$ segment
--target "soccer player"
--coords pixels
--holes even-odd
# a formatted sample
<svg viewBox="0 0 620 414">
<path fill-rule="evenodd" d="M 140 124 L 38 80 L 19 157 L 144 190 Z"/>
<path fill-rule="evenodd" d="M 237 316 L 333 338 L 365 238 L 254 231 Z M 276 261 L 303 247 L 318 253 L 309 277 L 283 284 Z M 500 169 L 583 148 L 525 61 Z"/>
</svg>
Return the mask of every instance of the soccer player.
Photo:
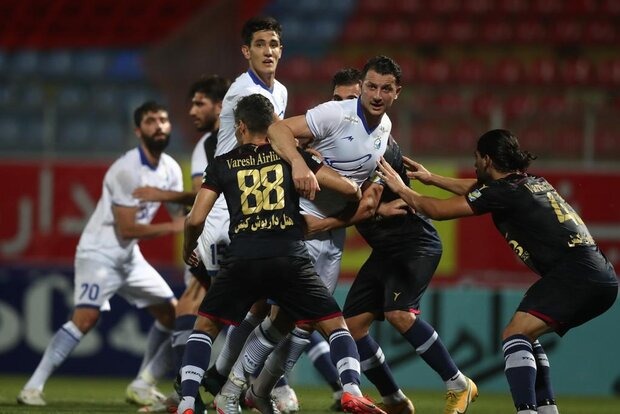
<svg viewBox="0 0 620 414">
<path fill-rule="evenodd" d="M 306 114 L 276 122 L 269 129 L 269 138 L 275 150 L 291 164 L 293 171 L 297 170 L 301 177 L 312 178 L 312 173 L 301 162 L 301 157 L 295 145 L 295 137 L 302 143 L 309 141 L 310 147 L 321 153 L 324 158 L 324 163 L 360 185 L 370 177 L 377 165 L 373 164 L 384 153 L 391 128 L 391 122 L 386 113 L 400 92 L 400 67 L 390 58 L 378 55 L 367 62 L 362 72 L 362 93 L 359 99 L 327 102 L 309 110 Z M 244 361 L 253 361 L 246 366 L 257 366 L 269 355 L 265 363 L 265 367 L 253 383 L 254 389 L 261 394 L 269 392 L 284 373 L 293 366 L 310 341 L 311 326 L 298 324 L 270 354 L 257 352 L 258 347 L 247 347 L 248 352 L 244 355 Z M 318 233 L 305 240 L 317 272 L 330 292 L 334 292 L 340 269 L 340 260 L 345 237 L 344 227 L 331 231 Z M 305 196 L 315 199 L 301 199 L 302 214 L 309 214 L 322 218 L 339 213 L 346 207 L 347 202 L 339 195 L 329 190 L 321 191 L 314 196 L 311 185 L 298 186 L 301 181 L 295 180 L 296 186 Z M 233 372 L 228 383 L 222 390 L 222 394 L 232 400 L 238 396 L 245 381 L 244 375 L 237 375 Z M 287 318 L 285 314 L 280 314 L 276 309 L 271 315 L 275 325 L 291 327 L 284 322 Z M 258 344 L 262 350 L 266 349 L 265 342 Z M 236 390 L 230 387 L 231 382 L 237 385 Z"/>
<path fill-rule="evenodd" d="M 358 69 L 352 68 L 345 68 L 338 71 L 332 78 L 332 101 L 339 101 L 358 98 L 361 92 L 361 73 Z"/>
<path fill-rule="evenodd" d="M 165 191 L 155 187 L 140 187 L 134 191 L 134 195 L 142 200 L 176 202 L 191 206 L 202 183 L 202 176 L 207 165 L 214 159 L 222 103 L 231 81 L 216 75 L 198 80 L 190 88 L 191 105 L 189 113 L 197 130 L 203 134 L 194 148 L 191 159 L 192 192 Z M 199 239 L 198 252 L 202 260 L 200 264 L 185 273 L 186 289 L 180 297 L 176 309 L 176 316 L 172 338 L 175 373 L 180 371 L 182 358 L 187 340 L 193 328 L 199 306 L 210 283 L 210 279 L 216 275 L 223 251 L 229 242 L 227 230 L 228 224 L 228 214 L 218 216 L 214 213 L 205 223 L 205 230 Z M 142 412 L 167 412 L 176 410 L 179 398 L 175 391 L 166 400 L 141 408 Z"/>
<path fill-rule="evenodd" d="M 358 347 L 364 373 L 378 389 L 383 399 L 379 406 L 388 413 L 414 413 L 413 405 L 396 383 L 380 347 L 368 333 L 373 321 L 387 319 L 420 354 L 425 361 L 443 378 L 448 389 L 445 413 L 465 412 L 468 403 L 478 395 L 475 384 L 460 373 L 432 326 L 418 317 L 420 300 L 434 274 L 442 253 L 441 242 L 436 230 L 430 221 L 422 215 L 403 209 L 401 215 L 395 213 L 381 214 L 386 209 L 397 209 L 405 204 L 396 194 L 380 185 L 373 185 L 364 190 L 364 198 L 354 215 L 343 215 L 317 220 L 307 214 L 306 219 L 309 232 L 324 231 L 355 224 L 359 232 L 373 249 L 370 256 L 360 269 L 347 296 L 343 310 L 347 324 Z M 401 152 L 397 142 L 390 136 L 384 158 L 407 181 Z M 367 204 L 381 203 L 376 207 L 378 215 L 367 221 Z M 347 81 L 346 70 L 334 75 L 334 84 Z M 334 96 L 345 91 L 334 86 Z"/>
<path fill-rule="evenodd" d="M 453 192 L 456 196 L 446 199 L 423 196 L 409 188 L 400 177 L 383 159 L 380 163 L 381 175 L 387 185 L 417 211 L 433 219 L 443 220 L 490 213 L 497 228 L 520 259 L 541 278 L 529 288 L 503 333 L 503 350 L 505 362 L 505 373 L 518 414 L 558 413 L 550 380 L 549 361 L 538 339 L 541 335 L 552 332 L 562 336 L 569 330 L 586 322 L 603 313 L 613 305 L 618 292 L 618 281 L 613 267 L 598 247 L 581 218 L 545 179 L 527 174 L 526 169 L 535 157 L 520 148 L 517 138 L 510 131 L 497 129 L 486 132 L 478 140 L 475 155 L 476 179 L 460 179 L 444 177 L 431 173 L 421 165 L 407 158 L 403 159 L 410 175 L 425 183 Z"/>
<path fill-rule="evenodd" d="M 188 341 L 182 368 L 182 398 L 177 413 L 194 414 L 194 401 L 211 349 L 211 344 L 223 323 L 237 323 L 258 298 L 272 298 L 296 320 L 306 320 L 317 324 L 329 337 L 332 355 L 337 364 L 345 392 L 341 400 L 346 411 L 360 413 L 384 413 L 363 396 L 359 388 L 359 361 L 353 340 L 347 330 L 337 304 L 315 272 L 303 242 L 303 220 L 299 211 L 299 197 L 292 182 L 290 166 L 279 157 L 268 142 L 267 129 L 273 121 L 273 107 L 267 98 L 257 93 L 238 100 L 234 113 L 236 136 L 242 146 L 216 158 L 206 171 L 203 186 L 186 221 L 184 257 L 188 264 L 195 265 L 197 260 L 194 250 L 205 220 L 220 193 L 224 194 L 231 217 L 230 228 L 231 243 L 221 269 L 201 305 L 194 331 Z M 307 154 L 300 154 L 316 174 L 317 178 L 324 187 L 343 194 L 348 199 L 359 199 L 361 193 L 358 185 L 336 173 Z M 264 413 L 279 413 L 269 394 L 257 394 L 251 386 L 246 397 L 253 407 Z M 218 412 L 226 412 L 223 407 L 218 407 Z"/>
<path fill-rule="evenodd" d="M 274 119 L 282 118 L 285 112 L 288 94 L 285 86 L 275 79 L 276 71 L 282 52 L 282 28 L 278 21 L 271 17 L 254 17 L 246 21 L 241 31 L 242 44 L 241 52 L 248 65 L 248 70 L 239 76 L 230 87 L 223 101 L 217 145 L 215 155 L 223 155 L 238 145 L 235 135 L 234 109 L 237 103 L 242 97 L 256 93 L 264 95 L 274 106 Z M 248 336 L 259 325 L 265 339 L 279 338 L 278 330 L 272 326 L 270 320 L 263 321 L 270 307 L 262 301 L 249 311 L 242 323 L 229 329 L 224 345 L 214 365 L 205 375 L 204 384 L 206 389 L 215 396 L 225 382 Z M 207 219 L 208 224 L 212 216 L 229 216 L 224 198 L 221 196 Z M 228 226 L 223 221 L 218 228 L 224 233 Z M 294 396 L 288 400 L 297 401 Z M 290 386 L 286 390 L 291 392 Z"/>
<path fill-rule="evenodd" d="M 166 190 L 180 191 L 182 187 L 181 168 L 175 160 L 164 152 L 170 139 L 171 127 L 166 108 L 154 102 L 146 102 L 134 111 L 135 133 L 139 140 L 139 145 L 116 160 L 105 174 L 101 197 L 80 238 L 75 257 L 75 273 L 74 310 L 70 320 L 61 327 L 53 337 L 35 371 L 18 396 L 18 402 L 27 405 L 44 405 L 43 388 L 50 375 L 69 355 L 82 339 L 96 324 L 102 311 L 110 310 L 109 299 L 117 293 L 137 308 L 147 308 L 156 320 L 148 335 L 147 346 L 141 369 L 145 367 L 155 358 L 161 358 L 161 371 L 166 371 L 165 356 L 171 354 L 170 333 L 173 325 L 176 300 L 172 291 L 164 279 L 142 256 L 138 244 L 139 239 L 150 238 L 182 231 L 183 227 L 183 210 L 173 203 L 168 207 L 172 221 L 150 224 L 160 206 L 160 202 L 143 202 L 132 196 L 133 190 L 144 183 Z M 135 403 L 148 404 L 164 396 L 156 390 L 151 369 L 151 379 L 142 372 L 139 377 L 131 383 L 127 390 L 127 396 Z"/>
</svg>

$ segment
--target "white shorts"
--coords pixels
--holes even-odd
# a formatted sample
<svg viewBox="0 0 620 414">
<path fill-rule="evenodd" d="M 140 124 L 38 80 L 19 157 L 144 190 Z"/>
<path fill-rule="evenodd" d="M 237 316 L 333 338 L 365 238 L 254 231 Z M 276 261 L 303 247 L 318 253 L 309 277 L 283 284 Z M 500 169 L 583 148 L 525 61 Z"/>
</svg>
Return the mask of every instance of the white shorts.
<svg viewBox="0 0 620 414">
<path fill-rule="evenodd" d="M 333 294 L 336 287 L 340 272 L 340 266 L 345 240 L 346 232 L 346 228 L 340 228 L 335 230 L 319 233 L 314 236 L 310 239 L 305 240 L 305 244 L 312 259 L 316 271 L 329 291 Z"/>
<path fill-rule="evenodd" d="M 230 239 L 228 234 L 230 219 L 228 210 L 216 207 L 209 212 L 205 223 L 204 228 L 202 233 L 198 240 L 198 245 L 197 250 L 206 268 L 209 273 L 214 273 L 218 271 L 220 267 L 220 262 L 227 247 L 230 243 Z"/>
<path fill-rule="evenodd" d="M 110 310 L 109 300 L 117 293 L 129 303 L 140 308 L 162 303 L 174 298 L 174 294 L 170 287 L 160 274 L 146 261 L 138 249 L 134 249 L 133 260 L 122 265 L 115 265 L 104 258 L 80 257 L 75 257 L 75 275 L 74 302 L 75 306 L 98 308 L 102 311 Z"/>
</svg>

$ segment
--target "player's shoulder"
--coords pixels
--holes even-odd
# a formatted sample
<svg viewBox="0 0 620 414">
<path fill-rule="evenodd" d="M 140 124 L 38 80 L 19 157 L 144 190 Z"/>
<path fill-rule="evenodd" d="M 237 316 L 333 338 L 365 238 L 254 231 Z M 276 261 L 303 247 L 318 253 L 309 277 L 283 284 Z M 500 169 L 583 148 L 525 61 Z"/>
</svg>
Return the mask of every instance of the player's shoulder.
<svg viewBox="0 0 620 414">
<path fill-rule="evenodd" d="M 141 159 L 140 147 L 135 147 L 129 150 L 128 150 L 119 156 L 113 163 L 109 169 L 129 168 L 133 168 L 139 166 Z"/>
</svg>

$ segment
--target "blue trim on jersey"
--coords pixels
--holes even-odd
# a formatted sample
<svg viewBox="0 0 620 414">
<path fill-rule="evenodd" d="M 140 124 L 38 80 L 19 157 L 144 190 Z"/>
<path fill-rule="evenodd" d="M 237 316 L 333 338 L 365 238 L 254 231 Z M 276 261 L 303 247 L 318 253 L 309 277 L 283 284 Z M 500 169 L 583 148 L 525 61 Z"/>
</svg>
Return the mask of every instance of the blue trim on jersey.
<svg viewBox="0 0 620 414">
<path fill-rule="evenodd" d="M 255 84 L 259 85 L 260 86 L 271 93 L 273 93 L 273 88 L 269 88 L 251 69 L 248 69 L 248 72 L 247 72 Z"/>
<path fill-rule="evenodd" d="M 370 129 L 365 118 L 365 117 L 361 103 L 361 99 L 359 97 L 357 100 L 357 114 L 358 116 L 361 120 L 364 127 L 366 131 L 369 135 L 377 128 L 380 123 L 376 126 L 374 128 Z"/>
<path fill-rule="evenodd" d="M 155 166 L 151 165 L 143 150 L 144 149 L 140 146 L 138 146 L 139 154 L 140 154 L 140 158 L 142 165 L 144 165 L 148 167 L 152 170 L 155 171 L 157 168 L 156 164 Z"/>
<path fill-rule="evenodd" d="M 204 173 L 195 173 L 191 175 L 191 178 L 194 178 L 199 176 L 203 176 Z"/>
</svg>

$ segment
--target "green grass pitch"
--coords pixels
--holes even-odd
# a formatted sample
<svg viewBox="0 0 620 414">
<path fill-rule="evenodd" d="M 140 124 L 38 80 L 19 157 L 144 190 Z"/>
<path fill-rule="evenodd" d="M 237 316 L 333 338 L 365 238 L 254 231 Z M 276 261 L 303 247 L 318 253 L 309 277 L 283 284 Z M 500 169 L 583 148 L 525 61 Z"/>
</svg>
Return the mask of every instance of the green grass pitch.
<svg viewBox="0 0 620 414">
<path fill-rule="evenodd" d="M 124 398 L 125 387 L 131 380 L 120 378 L 66 377 L 60 376 L 51 377 L 45 391 L 48 403 L 46 407 L 28 407 L 17 405 L 15 398 L 27 378 L 23 376 L 0 375 L 0 414 L 18 414 L 36 413 L 57 414 L 82 413 L 96 414 L 113 413 L 136 413 L 138 407 L 125 403 Z M 558 399 L 561 414 L 620 414 L 620 399 L 612 397 L 584 397 L 560 395 Z M 482 388 L 481 396 L 469 409 L 467 414 L 509 414 L 515 412 L 507 390 L 505 394 L 486 394 Z M 331 402 L 331 392 L 322 388 L 296 388 L 301 404 L 301 411 L 308 414 L 326 413 Z M 443 410 L 443 393 L 436 392 L 405 390 L 406 394 L 412 399 L 416 407 L 416 414 L 441 414 Z M 375 399 L 379 396 L 375 390 L 367 389 L 368 395 Z M 162 391 L 171 392 L 171 386 L 163 386 Z M 212 400 L 206 396 L 207 401 Z"/>
</svg>

